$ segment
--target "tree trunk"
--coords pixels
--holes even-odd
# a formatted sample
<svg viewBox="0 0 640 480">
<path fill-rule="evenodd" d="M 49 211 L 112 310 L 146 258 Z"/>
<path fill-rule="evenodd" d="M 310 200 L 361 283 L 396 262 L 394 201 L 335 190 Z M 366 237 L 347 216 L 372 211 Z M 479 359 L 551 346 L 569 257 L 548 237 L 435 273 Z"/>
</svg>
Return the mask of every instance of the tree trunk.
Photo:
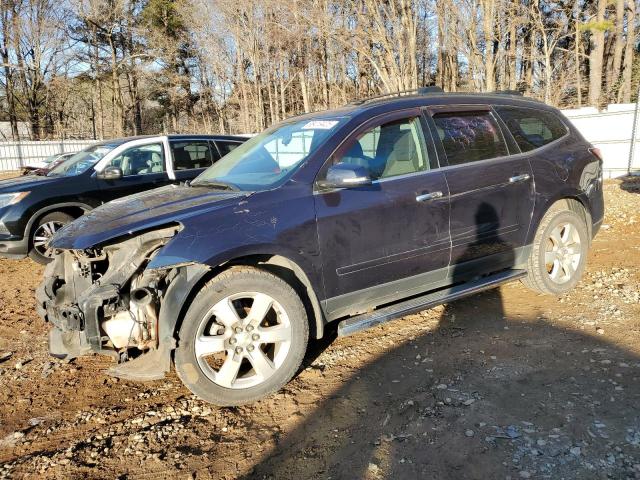
<svg viewBox="0 0 640 480">
<path fill-rule="evenodd" d="M 485 47 L 484 56 L 485 84 L 485 90 L 490 92 L 495 90 L 495 75 L 494 52 L 494 44 L 493 46 L 494 32 L 495 0 L 481 0 L 482 13 L 483 37 Z"/>
<path fill-rule="evenodd" d="M 615 36 L 612 69 L 609 76 L 608 89 L 611 96 L 618 83 L 620 77 L 623 51 L 625 46 L 624 29 L 625 0 L 616 0 Z"/>
<path fill-rule="evenodd" d="M 627 0 L 627 26 L 626 43 L 624 53 L 624 64 L 622 85 L 619 93 L 618 100 L 627 103 L 631 103 L 631 95 L 633 66 L 635 35 L 635 19 L 636 9 L 635 0 Z"/>
<path fill-rule="evenodd" d="M 306 78 L 304 70 L 300 70 L 298 73 L 299 80 L 302 93 L 303 104 L 305 113 L 311 112 L 311 109 L 308 96 L 307 85 Z"/>
<path fill-rule="evenodd" d="M 580 24 L 581 26 L 580 15 L 580 0 L 576 0 L 574 4 L 574 16 L 575 30 L 574 53 L 576 83 L 577 105 L 580 109 L 582 105 L 582 92 L 581 69 L 581 65 L 582 63 L 580 53 L 581 35 Z"/>
<path fill-rule="evenodd" d="M 591 35 L 591 47 L 589 59 L 589 104 L 600 108 L 602 99 L 603 56 L 604 52 L 604 46 L 605 34 L 603 28 L 606 5 L 606 0 L 598 0 L 596 5 L 597 11 L 595 28 L 592 28 Z"/>
<path fill-rule="evenodd" d="M 2 26 L 2 37 L 3 41 L 0 56 L 2 59 L 3 67 L 5 74 L 5 87 L 7 106 L 12 138 L 15 142 L 19 140 L 19 133 L 15 97 L 15 87 L 12 69 L 10 65 L 9 50 L 10 44 L 9 39 L 11 34 L 9 29 L 10 23 L 10 13 L 16 14 L 13 2 L 7 0 L 2 2 L 0 14 L 0 22 Z"/>
<path fill-rule="evenodd" d="M 507 85 L 510 90 L 516 90 L 517 86 L 516 55 L 517 57 L 517 35 L 516 14 L 517 2 L 513 0 L 510 5 L 509 24 L 509 40 L 508 57 L 506 70 L 508 79 Z"/>
</svg>

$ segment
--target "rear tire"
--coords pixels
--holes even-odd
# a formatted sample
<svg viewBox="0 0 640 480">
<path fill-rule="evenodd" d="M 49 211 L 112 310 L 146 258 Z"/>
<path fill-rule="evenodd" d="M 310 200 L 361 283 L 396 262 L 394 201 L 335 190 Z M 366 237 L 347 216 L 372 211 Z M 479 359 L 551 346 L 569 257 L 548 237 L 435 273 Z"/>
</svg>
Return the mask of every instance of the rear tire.
<svg viewBox="0 0 640 480">
<path fill-rule="evenodd" d="M 536 233 L 527 266 L 528 276 L 523 279 L 522 283 L 531 290 L 548 295 L 559 296 L 573 289 L 580 280 L 585 270 L 590 241 L 583 212 L 575 211 L 583 208 L 563 201 L 553 205 L 541 220 Z"/>
<path fill-rule="evenodd" d="M 53 249 L 48 248 L 46 244 L 54 234 L 64 226 L 72 222 L 75 218 L 70 215 L 63 212 L 52 212 L 41 217 L 33 228 L 30 239 L 30 250 L 28 254 L 30 258 L 36 262 L 45 265 L 52 261 L 54 253 Z"/>
<path fill-rule="evenodd" d="M 179 344 L 175 352 L 175 364 L 178 375 L 187 388 L 205 401 L 221 406 L 239 405 L 260 399 L 278 390 L 294 376 L 300 366 L 306 351 L 309 332 L 309 325 L 304 306 L 293 288 L 277 276 L 257 268 L 237 266 L 221 273 L 206 284 L 195 297 L 186 314 L 179 332 Z"/>
</svg>

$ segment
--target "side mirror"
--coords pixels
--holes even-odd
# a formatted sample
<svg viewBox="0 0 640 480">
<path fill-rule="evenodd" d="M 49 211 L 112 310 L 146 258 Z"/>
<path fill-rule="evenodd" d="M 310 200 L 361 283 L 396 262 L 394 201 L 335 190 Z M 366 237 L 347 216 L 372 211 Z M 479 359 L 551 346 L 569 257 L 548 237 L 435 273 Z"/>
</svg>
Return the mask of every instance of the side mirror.
<svg viewBox="0 0 640 480">
<path fill-rule="evenodd" d="M 103 171 L 98 173 L 97 178 L 104 180 L 117 180 L 123 177 L 123 172 L 121 168 L 113 166 L 107 166 Z"/>
<path fill-rule="evenodd" d="M 338 163 L 330 167 L 327 172 L 326 179 L 318 181 L 318 185 L 322 188 L 346 188 L 370 185 L 372 182 L 369 172 L 366 168 L 358 165 L 342 163 Z"/>
</svg>

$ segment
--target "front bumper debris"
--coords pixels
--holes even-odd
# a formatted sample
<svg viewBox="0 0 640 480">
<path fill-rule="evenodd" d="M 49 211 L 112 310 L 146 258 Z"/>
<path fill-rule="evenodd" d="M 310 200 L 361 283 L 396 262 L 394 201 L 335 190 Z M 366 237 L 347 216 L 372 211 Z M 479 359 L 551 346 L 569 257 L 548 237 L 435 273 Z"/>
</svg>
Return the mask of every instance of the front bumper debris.
<svg viewBox="0 0 640 480">
<path fill-rule="evenodd" d="M 151 258 L 177 231 L 179 227 L 171 227 L 148 232 L 121 242 L 88 251 L 66 250 L 56 256 L 46 268 L 44 278 L 36 293 L 39 315 L 53 326 L 48 337 L 50 353 L 56 357 L 70 359 L 89 353 L 109 354 L 121 363 L 129 361 L 133 351 L 137 352 L 136 362 L 144 365 L 143 358 L 156 356 L 156 362 L 145 362 L 168 369 L 168 362 L 160 361 L 157 328 L 157 313 L 167 287 L 167 271 L 149 271 L 144 269 Z M 143 379 L 159 378 L 158 372 L 146 371 Z M 135 378 L 135 371 L 128 376 Z"/>
</svg>

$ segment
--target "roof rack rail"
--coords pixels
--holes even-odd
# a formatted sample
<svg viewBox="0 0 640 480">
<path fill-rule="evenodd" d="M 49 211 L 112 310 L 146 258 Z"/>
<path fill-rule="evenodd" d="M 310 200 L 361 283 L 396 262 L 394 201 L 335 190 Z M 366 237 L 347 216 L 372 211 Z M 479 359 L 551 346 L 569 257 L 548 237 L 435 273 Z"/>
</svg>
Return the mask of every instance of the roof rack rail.
<svg viewBox="0 0 640 480">
<path fill-rule="evenodd" d="M 428 86 L 424 87 L 421 87 L 417 89 L 417 93 L 420 94 L 442 93 L 444 93 L 444 91 L 441 87 L 435 86 Z"/>
<path fill-rule="evenodd" d="M 491 93 L 497 94 L 523 96 L 523 93 L 521 91 L 509 89 L 504 89 L 506 90 L 498 90 Z"/>
<path fill-rule="evenodd" d="M 368 97 L 360 98 L 349 102 L 349 105 L 361 105 L 370 102 L 387 98 L 398 97 L 413 95 L 421 95 L 440 94 L 445 93 L 443 89 L 437 86 L 427 86 L 414 89 L 406 90 L 387 93 Z M 523 96 L 523 92 L 516 90 L 504 89 L 506 90 L 498 90 L 491 92 L 453 92 L 452 95 L 484 95 L 504 95 Z"/>
<path fill-rule="evenodd" d="M 421 87 L 419 88 L 393 92 L 357 99 L 349 103 L 351 105 L 360 105 L 370 101 L 373 101 L 390 97 L 398 97 L 410 95 L 423 95 L 437 93 L 444 93 L 443 89 L 439 87 L 435 86 L 428 86 L 426 87 Z"/>
</svg>

